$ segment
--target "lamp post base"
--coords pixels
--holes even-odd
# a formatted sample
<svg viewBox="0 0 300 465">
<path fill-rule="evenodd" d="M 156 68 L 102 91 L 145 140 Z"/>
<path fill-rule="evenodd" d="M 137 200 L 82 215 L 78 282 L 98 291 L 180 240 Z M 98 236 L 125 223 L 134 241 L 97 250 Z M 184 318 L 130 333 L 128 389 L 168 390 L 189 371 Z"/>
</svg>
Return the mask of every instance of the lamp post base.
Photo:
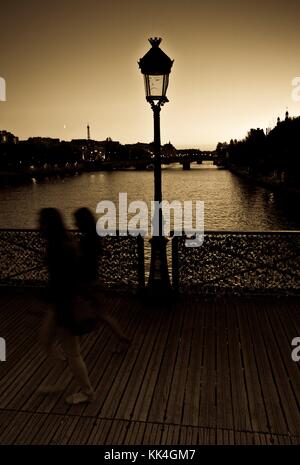
<svg viewBox="0 0 300 465">
<path fill-rule="evenodd" d="M 168 269 L 166 249 L 166 245 L 168 241 L 167 237 L 161 236 L 155 236 L 150 239 L 151 247 L 151 256 L 150 273 L 148 283 L 148 288 L 152 291 L 156 293 L 164 293 L 171 290 L 171 286 L 169 274 Z"/>
</svg>

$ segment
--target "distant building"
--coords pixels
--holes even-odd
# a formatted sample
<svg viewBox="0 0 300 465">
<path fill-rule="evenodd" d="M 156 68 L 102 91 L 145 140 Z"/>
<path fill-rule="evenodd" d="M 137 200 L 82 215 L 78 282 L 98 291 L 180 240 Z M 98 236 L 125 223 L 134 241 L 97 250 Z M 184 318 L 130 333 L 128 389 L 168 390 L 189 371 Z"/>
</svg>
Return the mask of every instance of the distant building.
<svg viewBox="0 0 300 465">
<path fill-rule="evenodd" d="M 10 144 L 17 144 L 19 140 L 20 139 L 13 134 L 7 131 L 3 130 L 1 131 L 0 132 L 0 143 L 3 144 L 7 143 Z"/>
<path fill-rule="evenodd" d="M 103 161 L 105 158 L 105 153 L 106 149 L 105 145 L 105 141 L 97 141 L 89 139 L 72 139 L 70 144 L 81 149 L 81 159 L 84 161 Z"/>
<path fill-rule="evenodd" d="M 28 143 L 33 143 L 51 145 L 55 145 L 60 143 L 60 139 L 56 138 L 42 137 L 29 137 L 27 140 Z"/>
</svg>

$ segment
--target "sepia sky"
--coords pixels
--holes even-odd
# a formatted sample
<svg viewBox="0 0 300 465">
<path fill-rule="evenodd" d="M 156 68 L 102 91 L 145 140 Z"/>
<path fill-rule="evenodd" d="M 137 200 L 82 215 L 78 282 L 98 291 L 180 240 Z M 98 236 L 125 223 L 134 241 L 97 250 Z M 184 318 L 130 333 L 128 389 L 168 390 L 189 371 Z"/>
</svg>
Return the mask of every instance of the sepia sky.
<svg viewBox="0 0 300 465">
<path fill-rule="evenodd" d="M 148 37 L 156 36 L 163 37 L 161 47 L 174 61 L 168 92 L 169 103 L 164 106 L 161 113 L 162 142 L 171 141 L 176 147 L 191 146 L 202 148 L 214 148 L 217 142 L 244 137 L 250 128 L 274 126 L 278 114 L 282 118 L 288 106 L 291 115 L 300 115 L 300 103 L 292 100 L 292 79 L 300 74 L 300 0 L 212 0 L 208 1 L 194 0 L 54 0 L 50 1 L 32 0 L 21 1 L 11 0 L 0 5 L 0 76 L 5 78 L 7 87 L 7 102 L 0 102 L 0 129 L 10 130 L 22 139 L 32 136 L 58 137 L 66 140 L 86 137 L 86 123 L 90 124 L 92 138 L 103 140 L 108 136 L 123 143 L 150 142 L 153 138 L 152 112 L 145 99 L 143 81 L 137 62 L 149 49 Z"/>
</svg>

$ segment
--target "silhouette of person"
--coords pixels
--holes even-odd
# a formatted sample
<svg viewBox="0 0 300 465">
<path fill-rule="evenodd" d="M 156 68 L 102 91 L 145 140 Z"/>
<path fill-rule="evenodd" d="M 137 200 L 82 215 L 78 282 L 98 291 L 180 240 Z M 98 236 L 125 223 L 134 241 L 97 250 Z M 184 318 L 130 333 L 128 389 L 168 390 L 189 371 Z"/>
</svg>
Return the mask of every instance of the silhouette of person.
<svg viewBox="0 0 300 465">
<path fill-rule="evenodd" d="M 78 286 L 78 253 L 65 228 L 60 212 L 54 208 L 43 208 L 40 213 L 40 230 L 47 242 L 46 261 L 48 267 L 49 277 L 49 289 L 51 300 L 53 304 L 53 309 L 49 311 L 43 323 L 40 335 L 40 340 L 48 355 L 52 355 L 57 359 L 67 359 L 70 368 L 81 390 L 69 396 L 65 399 L 67 403 L 74 404 L 92 401 L 94 396 L 94 392 L 90 382 L 86 366 L 80 352 L 79 338 L 74 332 L 73 328 L 72 309 L 77 292 Z M 45 393 L 54 392 L 60 389 L 55 386 L 43 386 L 38 390 Z M 57 336 L 61 338 L 63 354 L 54 349 Z"/>
<path fill-rule="evenodd" d="M 97 291 L 99 287 L 98 266 L 100 256 L 104 253 L 100 238 L 97 233 L 96 228 L 96 221 L 89 208 L 83 207 L 75 211 L 74 215 L 77 227 L 81 233 L 79 258 L 80 256 L 80 271 L 81 289 L 84 297 L 89 300 L 91 304 L 96 310 L 100 320 L 106 324 L 122 344 L 127 345 L 130 341 L 125 335 L 121 329 L 117 321 L 102 308 L 100 295 L 97 296 Z"/>
</svg>

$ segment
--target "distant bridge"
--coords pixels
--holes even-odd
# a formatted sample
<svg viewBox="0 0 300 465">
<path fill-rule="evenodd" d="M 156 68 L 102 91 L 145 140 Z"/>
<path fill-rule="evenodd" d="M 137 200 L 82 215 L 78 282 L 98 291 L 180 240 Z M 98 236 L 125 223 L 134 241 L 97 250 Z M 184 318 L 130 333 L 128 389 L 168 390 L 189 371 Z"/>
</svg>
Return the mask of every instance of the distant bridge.
<svg viewBox="0 0 300 465">
<path fill-rule="evenodd" d="M 189 170 L 191 163 L 201 164 L 204 162 L 210 162 L 217 166 L 225 166 L 224 159 L 220 157 L 214 152 L 186 151 L 188 152 L 179 151 L 175 154 L 170 155 L 162 154 L 161 157 L 161 163 L 165 165 L 169 165 L 177 163 L 182 165 L 184 170 Z M 148 158 L 143 157 L 132 160 L 123 160 L 91 161 L 85 162 L 85 165 L 96 170 L 107 170 L 120 169 L 135 168 L 139 170 L 148 169 L 154 164 L 154 158 Z"/>
<path fill-rule="evenodd" d="M 161 156 L 161 160 L 163 164 L 171 164 L 178 163 L 182 165 L 184 170 L 190 169 L 191 163 L 201 164 L 208 161 L 212 162 L 212 164 L 219 166 L 224 166 L 224 159 L 220 157 L 214 152 L 180 152 L 175 155 L 171 156 L 167 156 L 163 155 Z"/>
</svg>

